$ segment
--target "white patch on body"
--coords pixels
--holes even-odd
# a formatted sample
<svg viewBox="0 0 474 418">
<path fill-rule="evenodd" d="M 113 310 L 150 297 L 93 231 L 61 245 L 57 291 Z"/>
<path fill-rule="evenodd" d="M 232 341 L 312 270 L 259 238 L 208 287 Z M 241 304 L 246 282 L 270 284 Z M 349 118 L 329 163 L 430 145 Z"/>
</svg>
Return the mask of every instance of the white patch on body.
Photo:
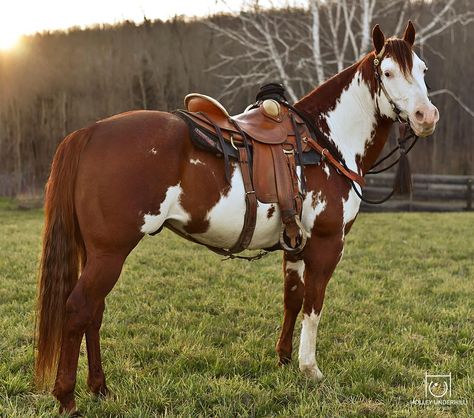
<svg viewBox="0 0 474 418">
<path fill-rule="evenodd" d="M 295 286 L 292 286 L 290 290 L 293 291 L 295 291 L 297 289 L 297 285 L 293 285 Z"/>
<path fill-rule="evenodd" d="M 326 119 L 330 132 L 330 136 L 334 141 L 337 147 L 340 151 L 349 168 L 358 173 L 356 160 L 357 156 L 364 156 L 366 144 L 372 139 L 372 135 L 376 122 L 375 114 L 376 114 L 374 102 L 369 87 L 358 71 L 346 90 L 343 91 L 334 110 L 327 113 Z"/>
<path fill-rule="evenodd" d="M 316 363 L 316 345 L 318 325 L 321 317 L 321 312 L 318 316 L 313 310 L 310 315 L 304 314 L 302 324 L 299 352 L 299 368 L 306 376 L 317 381 L 322 380 L 323 376 Z"/>
<path fill-rule="evenodd" d="M 204 163 L 198 159 L 190 159 L 190 163 L 194 165 L 197 165 L 202 164 L 200 165 L 205 165 L 205 163 Z"/>
<path fill-rule="evenodd" d="M 190 216 L 183 208 L 180 203 L 180 197 L 182 190 L 180 184 L 168 188 L 164 199 L 160 206 L 158 214 L 153 214 L 149 213 L 144 215 L 144 222 L 141 228 L 141 233 L 149 234 L 158 230 L 166 220 L 173 220 L 183 225 L 190 221 Z"/>
<path fill-rule="evenodd" d="M 243 225 L 246 208 L 245 197 L 245 193 L 240 169 L 236 166 L 233 173 L 231 181 L 231 187 L 226 195 L 221 195 L 221 197 L 215 206 L 211 208 L 206 217 L 209 223 L 209 229 L 204 233 L 191 235 L 202 243 L 228 249 L 232 247 L 237 241 L 240 235 Z M 278 205 L 275 205 L 275 211 L 272 217 L 268 219 L 268 211 L 271 205 L 258 202 L 256 226 L 253 237 L 248 248 L 253 249 L 268 248 L 278 243 L 281 220 Z"/>
<path fill-rule="evenodd" d="M 343 213 L 343 224 L 344 226 L 348 223 L 354 219 L 359 211 L 360 205 L 361 200 L 360 199 L 352 188 L 351 188 L 349 192 L 347 200 L 342 197 Z M 356 187 L 360 187 L 357 184 Z"/>
<path fill-rule="evenodd" d="M 205 244 L 226 248 L 230 248 L 238 241 L 243 225 L 246 208 L 244 187 L 239 166 L 235 166 L 231 181 L 231 187 L 226 196 L 222 195 L 219 201 L 208 213 L 206 218 L 209 222 L 209 228 L 205 233 L 193 234 L 194 238 Z M 248 248 L 255 249 L 268 248 L 278 243 L 281 226 L 281 216 L 278 204 L 269 204 L 258 202 L 256 226 L 253 236 Z M 309 191 L 303 203 L 302 218 L 302 223 L 309 237 L 317 216 L 325 210 L 327 203 L 321 196 L 321 191 L 316 195 L 316 207 L 312 207 L 314 193 Z M 268 219 L 268 210 L 273 206 L 275 210 L 272 216 Z"/>
<path fill-rule="evenodd" d="M 330 176 L 330 171 L 329 167 L 325 162 L 322 167 L 324 172 L 326 173 L 328 179 Z"/>
<path fill-rule="evenodd" d="M 310 237 L 313 228 L 315 223 L 316 218 L 326 209 L 327 205 L 327 201 L 324 199 L 322 199 L 322 194 L 320 190 L 315 196 L 316 192 L 312 191 L 308 192 L 303 202 L 302 215 L 302 223 L 306 231 L 308 237 Z M 313 200 L 317 201 L 313 209 Z"/>
<path fill-rule="evenodd" d="M 154 154 L 152 155 L 157 155 L 158 151 L 153 147 L 154 148 L 150 149 L 149 153 Z"/>
<path fill-rule="evenodd" d="M 290 270 L 296 272 L 302 283 L 304 284 L 304 275 L 305 265 L 303 260 L 299 260 L 295 262 L 287 261 L 286 262 L 286 271 L 289 272 Z"/>
</svg>

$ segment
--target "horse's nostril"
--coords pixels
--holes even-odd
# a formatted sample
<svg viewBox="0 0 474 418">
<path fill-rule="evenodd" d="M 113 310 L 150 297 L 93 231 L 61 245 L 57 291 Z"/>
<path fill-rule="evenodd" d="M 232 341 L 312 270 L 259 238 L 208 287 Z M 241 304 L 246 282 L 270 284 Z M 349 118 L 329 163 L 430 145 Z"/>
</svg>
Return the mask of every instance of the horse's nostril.
<svg viewBox="0 0 474 418">
<path fill-rule="evenodd" d="M 415 116 L 418 121 L 422 122 L 424 120 L 424 116 L 423 112 L 422 112 L 418 110 L 417 112 L 416 110 Z"/>
</svg>

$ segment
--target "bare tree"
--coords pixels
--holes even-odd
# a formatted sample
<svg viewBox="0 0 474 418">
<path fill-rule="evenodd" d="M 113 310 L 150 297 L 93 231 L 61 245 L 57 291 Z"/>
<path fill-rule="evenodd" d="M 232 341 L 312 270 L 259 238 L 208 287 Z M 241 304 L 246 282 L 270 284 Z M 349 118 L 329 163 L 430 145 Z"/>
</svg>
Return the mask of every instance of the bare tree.
<svg viewBox="0 0 474 418">
<path fill-rule="evenodd" d="M 237 46 L 240 52 L 235 54 L 222 53 L 219 63 L 209 68 L 210 71 L 227 70 L 220 73 L 219 77 L 225 80 L 225 87 L 220 97 L 234 98 L 243 89 L 256 86 L 273 78 L 285 83 L 290 98 L 294 100 L 309 88 L 322 83 L 325 79 L 366 54 L 371 48 L 371 29 L 376 22 L 383 21 L 386 32 L 399 34 L 409 17 L 418 21 L 420 28 L 418 32 L 417 43 L 423 47 L 433 38 L 457 24 L 468 25 L 474 20 L 474 11 L 458 11 L 461 0 L 436 1 L 426 0 L 415 1 L 405 0 L 307 0 L 307 10 L 289 14 L 273 10 L 262 13 L 256 0 L 250 10 L 237 14 L 238 25 L 234 28 L 221 26 L 211 21 L 207 23 L 223 40 Z M 435 93 L 440 94 L 447 93 L 456 98 L 456 93 L 444 89 Z M 246 62 L 245 71 L 235 62 Z"/>
<path fill-rule="evenodd" d="M 289 70 L 292 65 L 291 59 L 295 51 L 304 45 L 304 40 L 298 37 L 298 31 L 292 30 L 292 26 L 299 24 L 293 16 L 281 13 L 259 13 L 258 5 L 249 12 L 241 12 L 238 17 L 238 27 L 232 30 L 226 26 L 221 26 L 210 20 L 206 22 L 207 26 L 213 30 L 228 44 L 234 46 L 228 49 L 233 53 L 221 52 L 218 63 L 210 67 L 207 71 L 223 70 L 234 67 L 236 62 L 247 64 L 247 72 L 237 72 L 221 73 L 219 77 L 225 81 L 222 97 L 227 96 L 233 98 L 243 89 L 262 83 L 272 78 L 278 78 L 286 85 L 288 93 L 292 100 L 296 100 L 297 94 L 293 88 L 294 78 L 289 74 Z M 235 54 L 235 45 L 239 50 Z"/>
</svg>

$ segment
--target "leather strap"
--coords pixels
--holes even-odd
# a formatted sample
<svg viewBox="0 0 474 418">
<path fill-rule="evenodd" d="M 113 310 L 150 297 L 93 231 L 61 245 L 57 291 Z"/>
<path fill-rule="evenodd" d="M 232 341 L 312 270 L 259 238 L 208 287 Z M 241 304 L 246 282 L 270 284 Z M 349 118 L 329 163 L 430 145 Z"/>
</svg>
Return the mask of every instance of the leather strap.
<svg viewBox="0 0 474 418">
<path fill-rule="evenodd" d="M 250 171 L 250 164 L 248 152 L 246 147 L 239 147 L 239 162 L 243 180 L 246 202 L 246 209 L 242 231 L 237 242 L 229 251 L 231 253 L 237 253 L 246 249 L 250 243 L 254 233 L 256 224 L 257 214 L 257 200 L 255 192 L 253 188 Z"/>
<path fill-rule="evenodd" d="M 349 179 L 358 183 L 361 187 L 365 187 L 365 179 L 361 176 L 355 172 L 345 167 L 330 153 L 328 149 L 321 146 L 313 139 L 309 137 L 307 137 L 305 142 L 322 155 L 323 160 L 325 159 L 335 167 L 338 171 Z"/>
</svg>

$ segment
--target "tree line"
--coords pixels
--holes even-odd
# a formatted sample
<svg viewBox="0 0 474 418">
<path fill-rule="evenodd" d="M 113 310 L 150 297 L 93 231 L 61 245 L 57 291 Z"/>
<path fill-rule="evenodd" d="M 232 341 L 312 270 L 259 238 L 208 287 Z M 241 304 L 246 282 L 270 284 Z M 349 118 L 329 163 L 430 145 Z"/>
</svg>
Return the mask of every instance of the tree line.
<svg viewBox="0 0 474 418">
<path fill-rule="evenodd" d="M 222 98 L 224 105 L 235 113 L 240 112 L 252 101 L 263 79 L 255 77 L 252 83 L 252 63 L 239 58 L 243 50 L 243 45 L 231 37 L 223 37 L 219 28 L 227 28 L 230 34 L 243 26 L 241 16 L 221 15 L 201 20 L 187 20 L 179 18 L 164 22 L 147 20 L 139 26 L 131 22 L 93 27 L 85 30 L 73 29 L 63 32 L 44 33 L 23 38 L 20 48 L 0 54 L 0 195 L 41 192 L 48 174 L 52 157 L 58 144 L 67 133 L 119 112 L 135 109 L 151 109 L 170 110 L 182 107 L 183 96 L 192 91 Z M 440 110 L 441 120 L 434 137 L 421 141 L 411 157 L 413 170 L 420 173 L 457 174 L 474 174 L 473 116 L 468 111 L 474 108 L 472 81 L 473 56 L 470 52 L 474 36 L 469 24 L 455 24 L 423 45 L 422 55 L 429 65 L 428 82 L 434 91 L 447 90 L 432 99 Z M 311 22 L 311 13 L 300 8 L 269 11 L 249 11 L 246 16 L 264 13 L 306 24 Z M 221 76 L 247 73 L 249 81 L 230 97 L 225 94 L 229 79 Z M 291 87 L 301 95 L 310 85 L 300 81 Z M 338 71 L 338 65 L 329 65 L 323 70 L 326 78 Z M 378 23 L 390 27 L 389 16 L 379 16 Z M 461 2 L 461 12 L 469 12 L 469 1 Z M 298 72 L 298 62 L 292 62 L 292 71 Z M 278 74 L 265 81 L 281 81 Z M 225 66 L 218 66 L 224 56 L 228 57 Z M 300 48 L 304 48 L 305 38 L 299 38 Z M 426 24 L 418 9 L 419 23 Z M 422 1 L 410 6 L 425 7 Z M 321 55 L 327 46 L 323 41 Z"/>
</svg>

